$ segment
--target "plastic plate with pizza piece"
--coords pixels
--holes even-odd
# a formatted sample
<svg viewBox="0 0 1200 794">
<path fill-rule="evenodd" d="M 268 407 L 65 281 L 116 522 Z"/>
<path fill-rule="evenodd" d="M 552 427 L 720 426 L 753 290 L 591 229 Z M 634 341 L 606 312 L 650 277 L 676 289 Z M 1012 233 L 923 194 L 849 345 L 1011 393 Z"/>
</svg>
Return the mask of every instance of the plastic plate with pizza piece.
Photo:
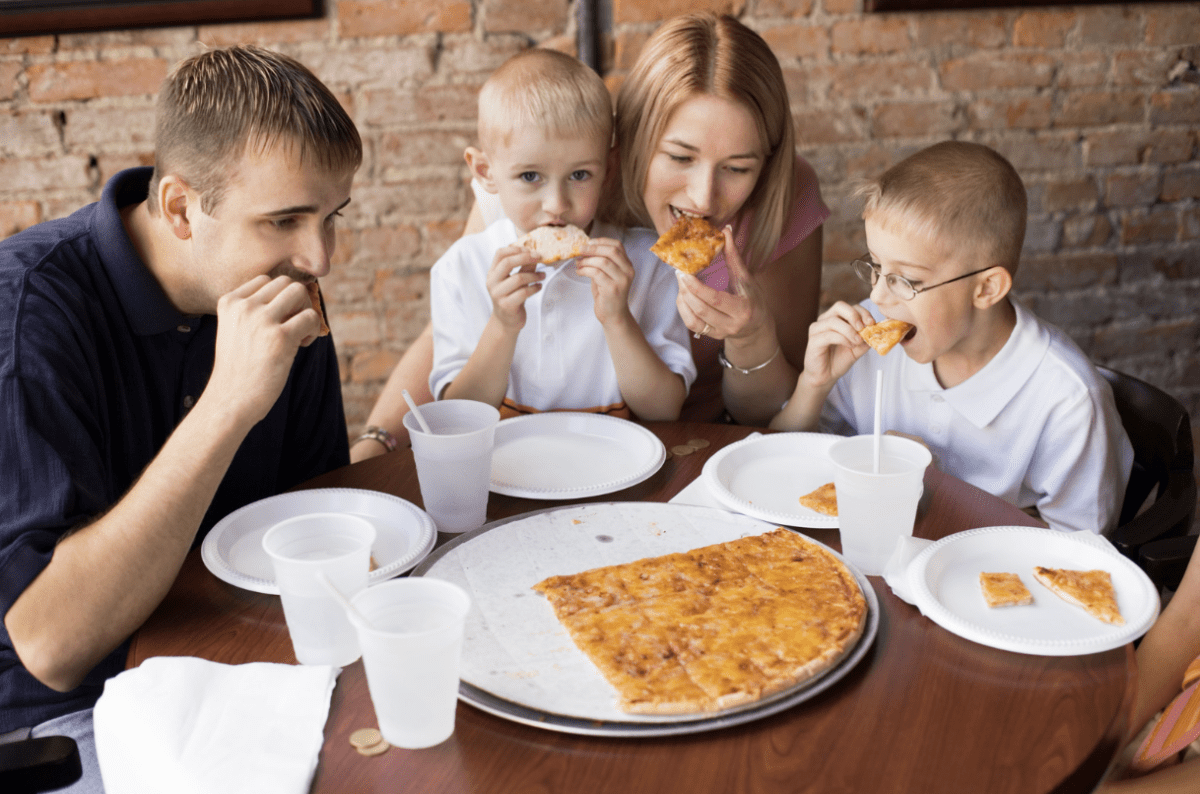
<svg viewBox="0 0 1200 794">
<path fill-rule="evenodd" d="M 573 643 L 546 600 L 530 587 L 549 576 L 684 551 L 769 531 L 777 525 L 714 508 L 678 504 L 613 502 L 550 508 L 492 523 L 441 546 L 412 573 L 453 581 L 470 592 L 473 604 L 466 623 L 460 677 L 459 700 L 502 718 L 553 731 L 598 736 L 661 736 L 713 730 L 760 719 L 797 705 L 836 684 L 862 660 L 872 645 L 880 622 L 876 593 L 863 575 L 847 562 L 868 605 L 862 635 L 840 660 L 817 676 L 760 700 L 721 711 L 666 716 L 629 714 L 618 709 L 616 693 L 588 658 Z"/>
<path fill-rule="evenodd" d="M 427 556 L 436 542 L 437 532 L 432 519 L 422 510 L 406 500 L 386 493 L 359 489 L 331 488 L 289 492 L 257 501 L 231 513 L 216 524 L 204 539 L 201 549 L 202 561 L 214 575 L 228 583 L 244 589 L 267 594 L 278 594 L 271 562 L 262 547 L 262 537 L 270 527 L 286 519 L 310 513 L 324 512 L 347 513 L 362 516 L 375 526 L 377 536 L 372 548 L 372 559 L 377 567 L 368 574 L 368 584 L 374 584 L 394 577 L 412 568 Z"/>
<path fill-rule="evenodd" d="M 1157 589 L 1145 573 L 1104 539 L 1087 532 L 1074 533 L 1036 527 L 998 526 L 971 530 L 946 537 L 923 549 L 908 567 L 909 587 L 922 613 L 947 630 L 969 640 L 1003 650 L 1046 656 L 1084 655 L 1120 647 L 1140 637 L 1156 620 L 1160 605 Z M 1036 566 L 1074 570 L 1106 570 L 1111 576 L 1124 625 L 1106 624 L 1052 592 L 1034 578 L 1033 571 Z M 989 608 L 984 601 L 979 583 L 980 572 L 1009 572 L 1018 574 L 1035 599 L 1032 605 Z"/>
</svg>

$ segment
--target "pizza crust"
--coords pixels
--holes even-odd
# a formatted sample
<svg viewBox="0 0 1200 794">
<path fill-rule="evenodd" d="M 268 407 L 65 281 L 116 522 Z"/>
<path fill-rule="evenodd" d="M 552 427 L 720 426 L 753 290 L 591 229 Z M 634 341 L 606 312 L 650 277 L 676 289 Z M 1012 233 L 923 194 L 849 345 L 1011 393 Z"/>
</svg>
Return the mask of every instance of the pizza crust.
<svg viewBox="0 0 1200 794">
<path fill-rule="evenodd" d="M 1019 575 L 1011 572 L 981 572 L 979 576 L 981 591 L 986 603 L 989 608 L 1032 604 L 1034 599 L 1030 591 L 1026 588 Z"/>
<path fill-rule="evenodd" d="M 1039 566 L 1034 568 L 1034 575 L 1037 580 L 1065 601 L 1077 605 L 1101 621 L 1116 625 L 1124 625 L 1125 621 L 1120 613 L 1110 573 L 1102 570 L 1092 570 L 1086 571 L 1062 569 L 1053 569 Z"/>
<path fill-rule="evenodd" d="M 682 215 L 676 223 L 651 246 L 650 250 L 663 261 L 682 272 L 693 275 L 705 269 L 722 249 L 725 241 L 724 235 L 704 218 Z"/>
<path fill-rule="evenodd" d="M 328 325 L 321 305 L 319 284 L 315 281 L 304 283 L 308 293 L 312 308 L 317 312 L 320 322 L 320 329 L 317 337 L 322 337 L 327 336 L 330 332 L 330 328 Z"/>
<path fill-rule="evenodd" d="M 569 224 L 562 226 L 544 226 L 536 228 L 517 240 L 516 244 L 539 255 L 543 263 L 549 264 L 581 255 L 590 238 L 583 230 L 576 226 Z"/>
<path fill-rule="evenodd" d="M 899 343 L 914 326 L 902 320 L 888 319 L 881 322 L 867 326 L 859 332 L 860 336 L 874 349 L 881 355 L 886 355 L 895 345 Z"/>
<path fill-rule="evenodd" d="M 798 501 L 803 506 L 809 509 L 822 514 L 835 517 L 838 515 L 835 484 L 831 482 L 823 485 L 808 494 L 799 497 Z"/>
</svg>

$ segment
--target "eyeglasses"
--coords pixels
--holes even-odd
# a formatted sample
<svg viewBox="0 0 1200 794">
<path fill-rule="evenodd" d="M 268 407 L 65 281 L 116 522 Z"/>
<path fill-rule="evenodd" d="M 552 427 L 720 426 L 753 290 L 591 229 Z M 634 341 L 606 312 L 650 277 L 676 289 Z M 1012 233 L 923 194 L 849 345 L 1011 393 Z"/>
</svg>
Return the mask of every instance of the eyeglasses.
<svg viewBox="0 0 1200 794">
<path fill-rule="evenodd" d="M 907 279 L 895 273 L 883 275 L 879 264 L 871 261 L 868 255 L 864 253 L 863 257 L 852 261 L 851 265 L 857 277 L 864 282 L 874 287 L 882 275 L 886 285 L 895 297 L 906 301 L 911 300 L 921 293 L 989 270 L 991 266 L 979 269 L 939 283 L 918 288 Z"/>
</svg>

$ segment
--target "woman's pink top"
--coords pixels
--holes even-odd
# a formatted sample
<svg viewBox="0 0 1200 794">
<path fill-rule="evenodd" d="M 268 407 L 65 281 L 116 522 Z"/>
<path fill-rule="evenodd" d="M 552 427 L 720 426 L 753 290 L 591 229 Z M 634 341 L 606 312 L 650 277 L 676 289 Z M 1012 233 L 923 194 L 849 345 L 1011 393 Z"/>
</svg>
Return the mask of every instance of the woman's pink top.
<svg viewBox="0 0 1200 794">
<path fill-rule="evenodd" d="M 725 410 L 721 388 L 724 371 L 717 359 L 717 354 L 724 342 L 708 337 L 692 340 L 692 348 L 698 374 L 682 410 L 681 419 L 688 421 L 719 421 Z M 796 194 L 795 205 L 779 241 L 768 261 L 772 262 L 794 249 L 828 218 L 830 211 L 821 198 L 819 183 L 815 172 L 809 163 L 797 154 L 796 159 Z M 717 290 L 731 292 L 729 271 L 723 255 L 718 255 L 711 265 L 698 275 L 705 284 Z M 739 251 L 745 251 L 751 216 L 739 218 L 734 234 L 735 243 Z"/>
</svg>

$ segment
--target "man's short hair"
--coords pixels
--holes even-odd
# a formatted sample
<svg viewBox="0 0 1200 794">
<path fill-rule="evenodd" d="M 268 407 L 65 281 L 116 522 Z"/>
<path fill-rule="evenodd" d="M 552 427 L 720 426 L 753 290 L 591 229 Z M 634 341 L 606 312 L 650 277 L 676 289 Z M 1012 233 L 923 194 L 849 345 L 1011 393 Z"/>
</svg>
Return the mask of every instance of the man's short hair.
<svg viewBox="0 0 1200 794">
<path fill-rule="evenodd" d="M 1015 275 L 1024 239 L 1027 214 L 1027 198 L 1023 182 L 1011 164 L 997 152 L 981 144 L 947 140 L 922 150 L 889 168 L 879 179 L 860 188 L 856 194 L 865 197 L 863 218 L 879 213 L 887 218 L 887 223 L 927 237 L 940 243 L 961 246 L 976 267 L 1002 266 Z"/>
<path fill-rule="evenodd" d="M 606 147 L 611 143 L 613 119 L 612 100 L 602 79 L 591 69 L 575 58 L 557 51 L 535 48 L 524 51 L 509 59 L 490 76 L 480 91 L 478 111 L 478 136 L 485 151 L 491 146 L 508 144 L 513 135 L 530 128 L 541 130 L 552 136 L 591 136 L 604 141 Z"/>
<path fill-rule="evenodd" d="M 201 210 L 210 214 L 220 202 L 234 172 L 234 166 L 248 149 L 264 152 L 277 145 L 293 147 L 301 163 L 311 162 L 331 174 L 356 170 L 362 161 L 362 143 L 354 124 L 330 90 L 301 63 L 285 55 L 254 46 L 237 46 L 207 51 L 177 64 L 165 81 L 157 99 L 155 142 L 155 170 L 150 184 L 149 205 L 152 212 L 158 212 L 156 192 L 161 177 L 173 172 L 201 195 Z"/>
</svg>

